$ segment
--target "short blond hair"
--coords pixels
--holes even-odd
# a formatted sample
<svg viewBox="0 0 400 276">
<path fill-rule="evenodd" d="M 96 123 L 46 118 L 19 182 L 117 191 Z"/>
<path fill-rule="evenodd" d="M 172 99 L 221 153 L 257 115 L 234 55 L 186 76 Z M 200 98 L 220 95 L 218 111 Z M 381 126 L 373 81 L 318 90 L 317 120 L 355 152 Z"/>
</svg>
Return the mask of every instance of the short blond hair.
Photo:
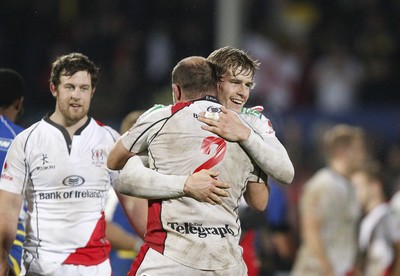
<svg viewBox="0 0 400 276">
<path fill-rule="evenodd" d="M 338 151 L 337 150 L 350 148 L 354 140 L 361 139 L 359 140 L 365 141 L 365 135 L 364 131 L 361 127 L 357 127 L 344 124 L 340 124 L 333 127 L 326 131 L 323 137 L 323 147 L 325 155 L 328 160 L 334 157 Z"/>
</svg>

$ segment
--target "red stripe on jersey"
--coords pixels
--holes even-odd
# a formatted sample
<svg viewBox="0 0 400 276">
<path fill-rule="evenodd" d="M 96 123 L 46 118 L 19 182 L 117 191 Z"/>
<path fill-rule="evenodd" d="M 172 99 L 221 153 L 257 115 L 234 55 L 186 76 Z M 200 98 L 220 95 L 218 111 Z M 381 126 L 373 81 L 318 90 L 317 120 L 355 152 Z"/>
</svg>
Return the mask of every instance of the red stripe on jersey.
<svg viewBox="0 0 400 276">
<path fill-rule="evenodd" d="M 134 276 L 142 263 L 146 255 L 146 254 L 150 248 L 148 244 L 144 243 L 146 244 L 143 244 L 138 254 L 135 258 L 132 264 L 128 273 L 127 272 L 127 276 Z"/>
<path fill-rule="evenodd" d="M 89 240 L 89 241 L 85 247 L 76 249 L 75 253 L 70 254 L 63 264 L 86 265 L 96 265 L 101 263 L 108 259 L 110 250 L 110 243 L 105 237 L 105 219 L 104 212 L 102 212 L 102 215 L 97 224 Z"/>
<path fill-rule="evenodd" d="M 180 102 L 178 103 L 177 103 L 171 107 L 171 110 L 172 114 L 173 114 L 182 109 L 185 107 L 186 107 L 192 104 L 192 102 Z"/>
<path fill-rule="evenodd" d="M 104 126 L 106 125 L 101 122 L 97 120 L 94 121 L 100 126 Z"/>
<path fill-rule="evenodd" d="M 145 237 L 145 242 L 149 244 L 150 247 L 162 254 L 164 250 L 166 237 L 167 237 L 167 233 L 163 228 L 161 220 L 161 200 L 149 200 L 148 214 L 147 229 Z"/>
</svg>

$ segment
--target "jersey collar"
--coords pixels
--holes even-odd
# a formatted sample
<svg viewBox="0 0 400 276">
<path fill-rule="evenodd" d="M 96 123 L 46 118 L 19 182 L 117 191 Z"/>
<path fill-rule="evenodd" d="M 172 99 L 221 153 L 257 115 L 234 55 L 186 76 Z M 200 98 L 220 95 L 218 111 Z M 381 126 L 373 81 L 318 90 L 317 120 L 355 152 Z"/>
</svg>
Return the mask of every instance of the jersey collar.
<svg viewBox="0 0 400 276">
<path fill-rule="evenodd" d="M 207 95 L 205 97 L 198 99 L 194 100 L 193 102 L 202 100 L 211 101 L 216 103 L 220 103 L 219 102 L 215 96 Z"/>
</svg>

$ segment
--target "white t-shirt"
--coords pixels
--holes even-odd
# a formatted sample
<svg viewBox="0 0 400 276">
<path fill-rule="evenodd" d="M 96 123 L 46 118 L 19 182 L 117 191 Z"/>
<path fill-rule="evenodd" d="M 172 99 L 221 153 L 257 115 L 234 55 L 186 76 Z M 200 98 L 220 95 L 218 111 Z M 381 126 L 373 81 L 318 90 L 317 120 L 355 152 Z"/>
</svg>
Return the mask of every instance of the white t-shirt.
<svg viewBox="0 0 400 276">
<path fill-rule="evenodd" d="M 108 258 L 109 244 L 105 237 L 105 226 L 104 211 L 107 193 L 118 173 L 107 168 L 106 163 L 108 154 L 119 135 L 116 131 L 89 118 L 86 124 L 76 132 L 71 140 L 65 129 L 46 118 L 41 120 L 19 134 L 12 143 L 6 159 L 2 177 L 0 183 L 0 188 L 11 192 L 24 195 L 28 203 L 28 217 L 26 221 L 26 240 L 24 247 L 25 252 L 38 261 L 45 270 L 63 263 L 72 264 L 93 265 L 101 263 Z"/>
<path fill-rule="evenodd" d="M 238 245 L 241 232 L 238 211 L 240 200 L 246 189 L 247 180 L 257 181 L 260 171 L 238 143 L 228 142 L 212 133 L 201 129 L 202 123 L 196 119 L 201 111 L 214 111 L 219 109 L 220 105 L 211 97 L 207 97 L 191 103 L 181 103 L 166 107 L 158 107 L 151 109 L 141 117 L 133 128 L 122 136 L 122 143 L 130 151 L 139 153 L 148 148 L 150 168 L 167 175 L 189 175 L 204 168 L 220 171 L 219 179 L 231 184 L 229 197 L 223 199 L 223 205 L 215 205 L 199 202 L 189 197 L 167 200 L 156 200 L 150 201 L 148 217 L 148 226 L 145 241 L 150 247 L 169 258 L 187 266 L 198 269 L 211 270 L 224 269 L 238 265 L 242 258 L 242 248 Z"/>
</svg>

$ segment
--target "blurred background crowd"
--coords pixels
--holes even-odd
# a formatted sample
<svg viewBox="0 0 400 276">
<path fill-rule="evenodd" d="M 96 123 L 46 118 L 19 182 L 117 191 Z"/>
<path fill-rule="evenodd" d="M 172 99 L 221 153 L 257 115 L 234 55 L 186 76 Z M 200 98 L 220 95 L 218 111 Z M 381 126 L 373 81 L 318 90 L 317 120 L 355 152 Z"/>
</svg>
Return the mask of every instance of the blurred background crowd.
<svg viewBox="0 0 400 276">
<path fill-rule="evenodd" d="M 53 108 L 54 101 L 47 87 L 51 61 L 57 56 L 74 51 L 85 53 L 101 67 L 101 75 L 91 113 L 94 117 L 118 129 L 122 118 L 133 110 L 146 109 L 156 103 L 170 104 L 171 100 L 170 75 L 172 68 L 181 58 L 192 55 L 208 56 L 214 49 L 228 44 L 242 49 L 261 62 L 261 67 L 255 78 L 257 85 L 251 93 L 247 106 L 262 105 L 266 116 L 271 119 L 278 136 L 287 149 L 296 169 L 296 176 L 292 185 L 283 188 L 283 196 L 287 202 L 287 212 L 280 212 L 288 217 L 280 227 L 289 229 L 294 248 L 298 245 L 298 201 L 302 185 L 323 163 L 320 147 L 320 139 L 323 132 L 336 123 L 346 123 L 363 127 L 367 133 L 371 152 L 382 162 L 389 177 L 392 192 L 398 189 L 400 170 L 400 51 L 400 1 L 354 0 L 323 1 L 319 0 L 151 0 L 147 1 L 129 0 L 95 0 L 89 1 L 67 0 L 3 0 L 0 9 L 0 66 L 17 70 L 25 79 L 28 93 L 21 123 L 25 127 L 42 117 Z M 282 264 L 283 268 L 291 267 L 290 259 Z"/>
</svg>

